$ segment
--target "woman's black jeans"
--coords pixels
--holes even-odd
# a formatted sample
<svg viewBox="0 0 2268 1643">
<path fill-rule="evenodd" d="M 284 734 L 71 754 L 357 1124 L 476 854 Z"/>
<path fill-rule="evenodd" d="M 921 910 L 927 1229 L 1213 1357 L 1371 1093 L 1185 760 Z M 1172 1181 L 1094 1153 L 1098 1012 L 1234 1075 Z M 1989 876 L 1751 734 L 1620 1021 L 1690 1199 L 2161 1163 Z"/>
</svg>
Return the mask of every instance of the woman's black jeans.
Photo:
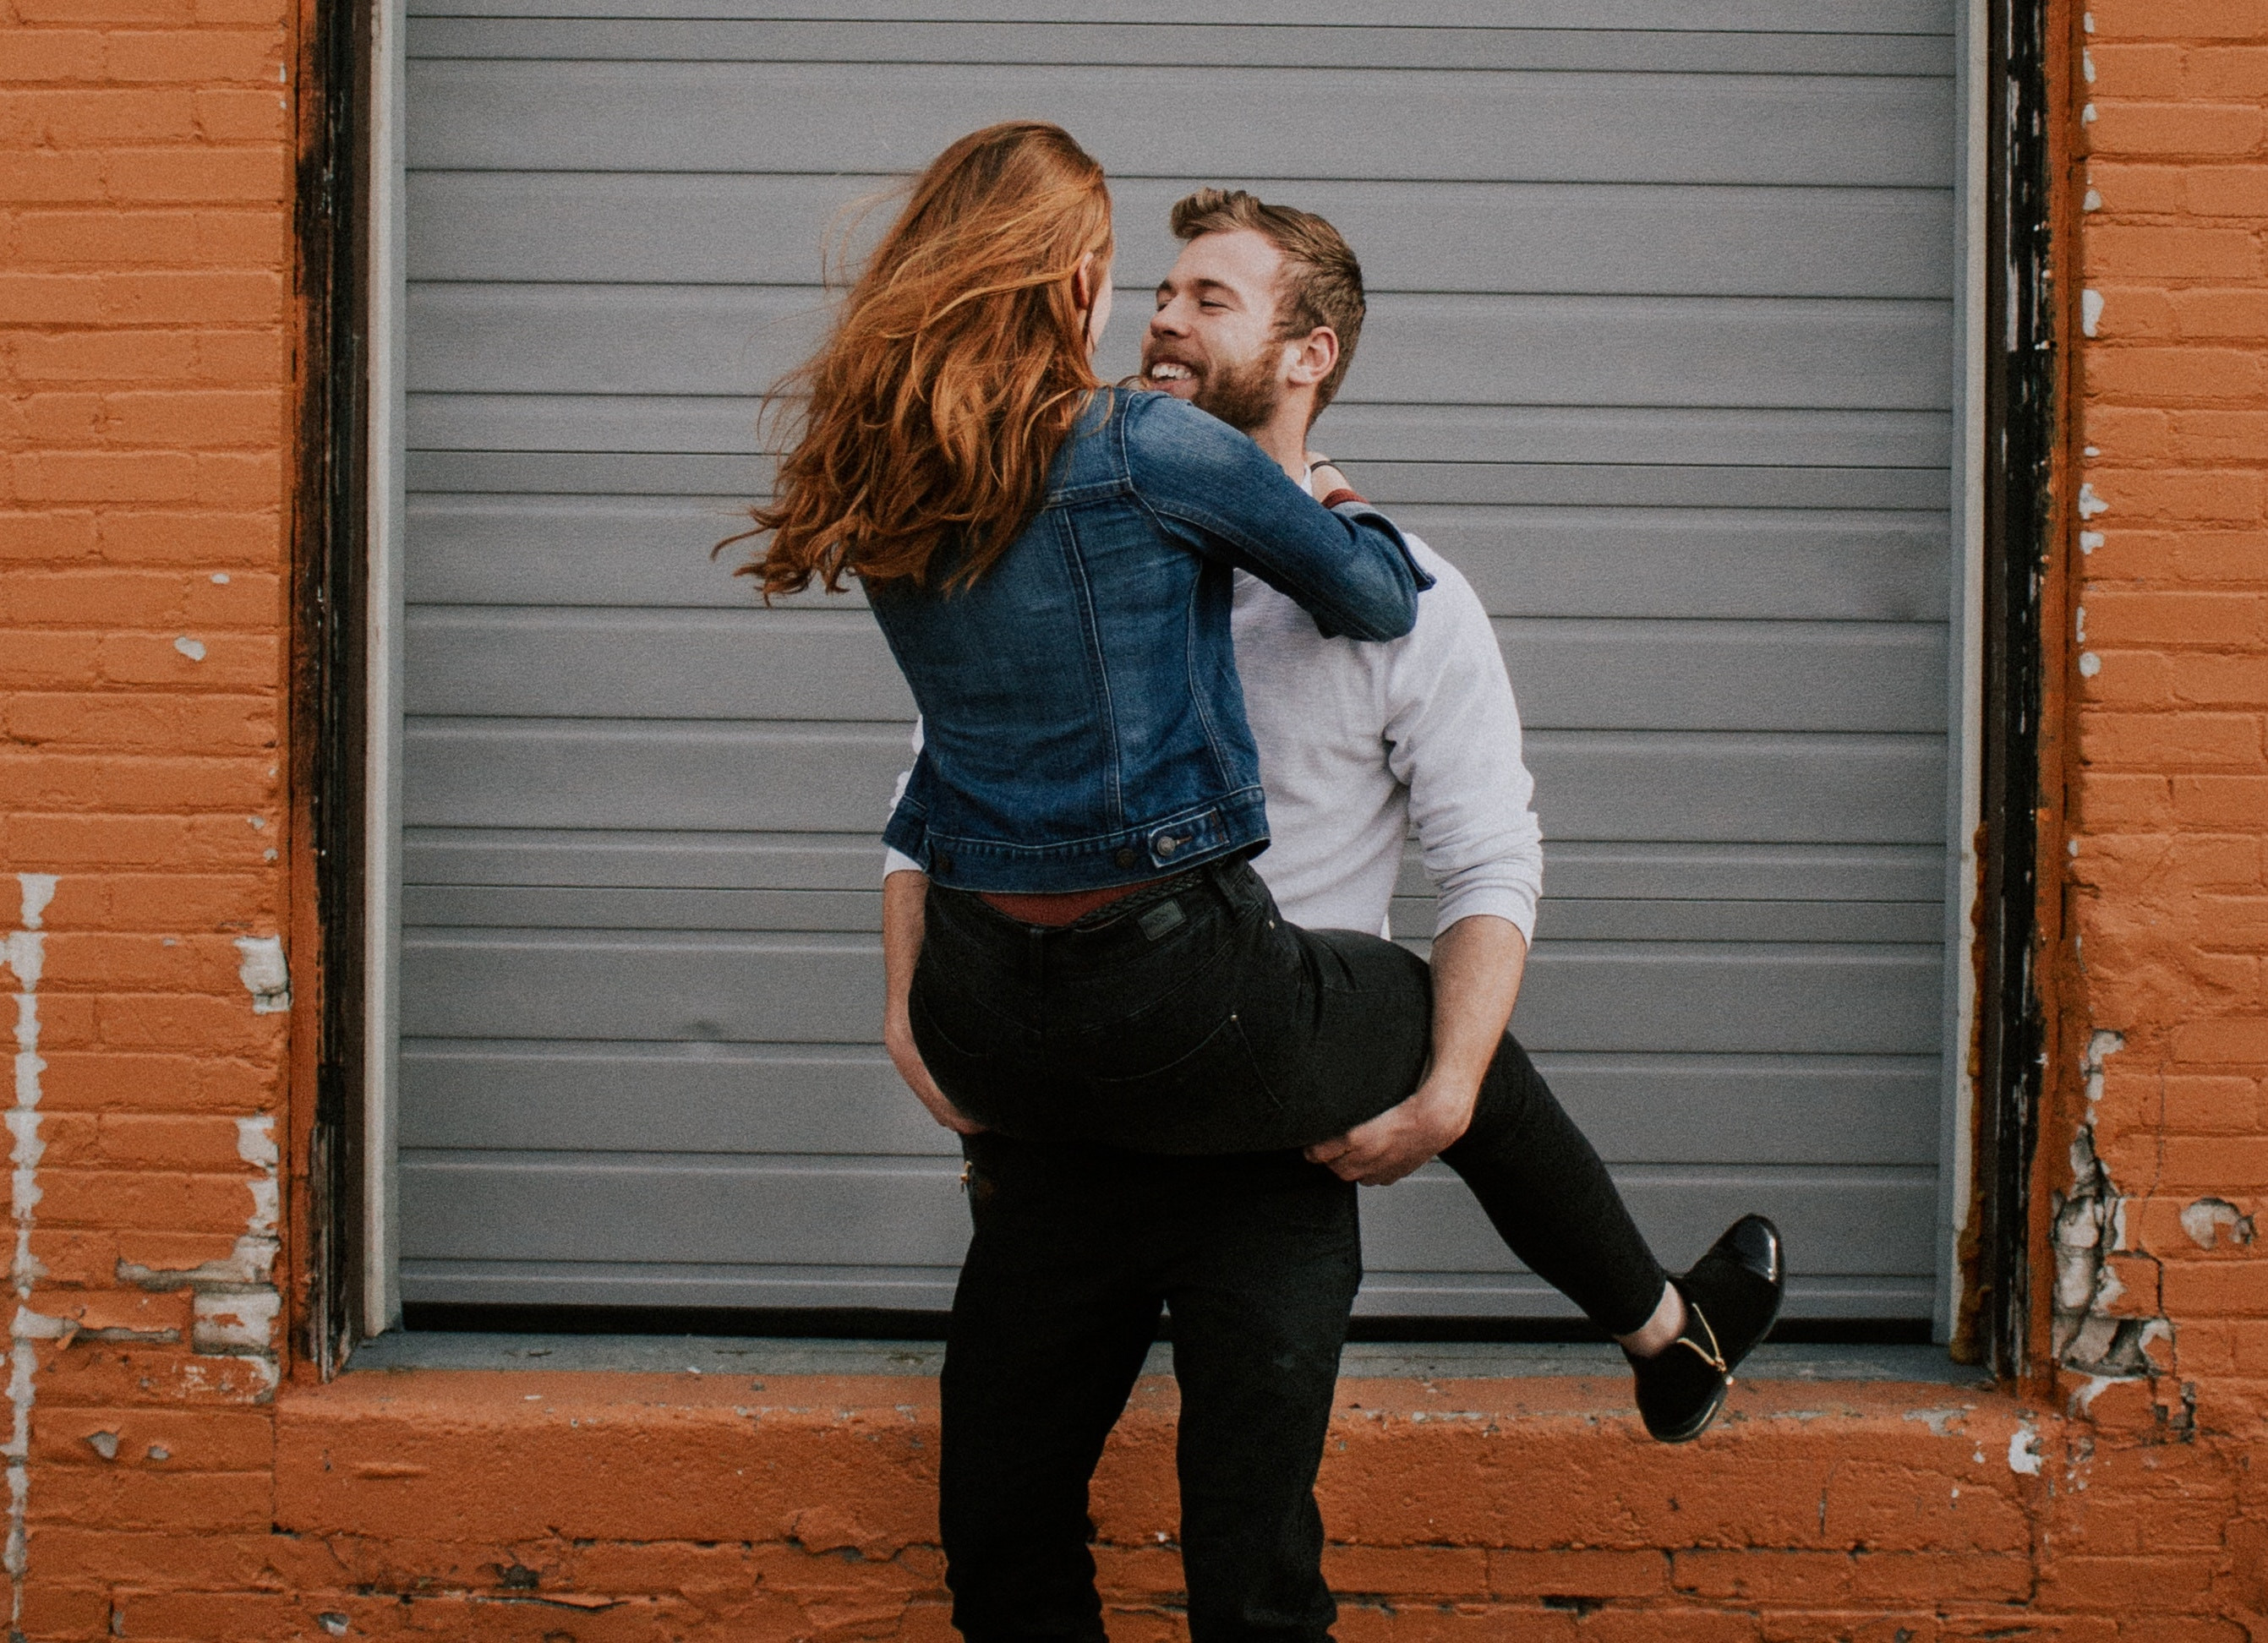
<svg viewBox="0 0 2268 1643">
<path fill-rule="evenodd" d="M 1336 1135 L 1398 1103 L 1416 1088 L 1425 1065 L 1431 1035 L 1431 975 L 1423 960 L 1387 940 L 1351 932 L 1309 932 L 1285 922 L 1259 876 L 1242 861 L 1217 862 L 1058 930 L 1023 925 L 970 895 L 932 884 L 910 1002 L 914 1036 L 930 1072 L 963 1112 L 1004 1134 L 1037 1142 L 1100 1143 L 1151 1154 L 1226 1154 L 1292 1149 Z M 1658 1306 L 1665 1278 L 1593 1148 L 1560 1108 L 1518 1043 L 1508 1036 L 1484 1082 L 1471 1125 L 1442 1158 L 1464 1178 L 1513 1253 L 1613 1335 L 1635 1333 Z"/>
</svg>

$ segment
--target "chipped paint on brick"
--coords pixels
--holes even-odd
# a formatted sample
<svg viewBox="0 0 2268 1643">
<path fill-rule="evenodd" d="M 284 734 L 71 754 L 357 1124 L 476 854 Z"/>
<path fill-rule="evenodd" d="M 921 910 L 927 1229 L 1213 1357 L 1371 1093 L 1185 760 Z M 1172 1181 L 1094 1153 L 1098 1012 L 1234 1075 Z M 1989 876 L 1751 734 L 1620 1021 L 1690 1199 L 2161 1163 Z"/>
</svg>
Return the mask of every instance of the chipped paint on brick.
<svg viewBox="0 0 2268 1643">
<path fill-rule="evenodd" d="M 2162 1316 L 2123 1315 L 2116 1309 L 2126 1291 L 2109 1257 L 2113 1253 L 2151 1258 L 2129 1245 L 2124 1200 L 2095 1148 L 2095 1117 L 2103 1093 L 2106 1062 L 2124 1047 L 2124 1036 L 2117 1031 L 2097 1030 L 2092 1034 L 2080 1059 L 2087 1109 L 2070 1146 L 2071 1188 L 2055 1194 L 2052 1202 L 2054 1269 L 2051 1347 L 2058 1364 L 2084 1377 L 2072 1395 L 2073 1411 L 2086 1411 L 2107 1387 L 2121 1381 L 2154 1378 L 2160 1368 L 2146 1350 L 2154 1341 L 2173 1339 L 2172 1323 Z"/>
<path fill-rule="evenodd" d="M 291 1004 L 289 969 L 279 936 L 238 937 L 233 943 L 239 955 L 239 977 L 252 997 L 254 1014 L 288 1013 Z"/>
<path fill-rule="evenodd" d="M 274 1270 L 279 1249 L 278 1232 L 280 1157 L 271 1114 L 238 1118 L 238 1154 L 258 1172 L 246 1183 L 253 1201 L 244 1232 L 237 1236 L 231 1255 L 189 1268 L 156 1268 L 121 1259 L 114 1269 L 118 1281 L 158 1293 L 188 1288 L 193 1292 L 191 1345 L 196 1354 L 246 1359 L 257 1366 L 269 1391 L 281 1374 L 274 1328 L 281 1308 Z"/>
<path fill-rule="evenodd" d="M 11 1417 L 5 1448 L 9 1492 L 9 1523 L 1 1558 L 11 1580 L 11 1636 L 20 1627 L 27 1564 L 26 1530 L 28 1500 L 30 1429 L 38 1362 L 33 1341 L 56 1322 L 33 1312 L 27 1304 L 41 1271 L 30 1245 L 40 1193 L 36 1175 L 43 1149 L 38 1127 L 44 1060 L 39 1055 L 38 988 L 44 962 L 43 916 L 57 886 L 55 874 L 18 873 L 19 926 L 7 935 L 4 957 L 17 983 L 13 1104 L 7 1114 L 11 1139 L 12 1200 L 15 1231 L 11 1277 L 18 1303 L 11 1330 L 9 1392 Z"/>
<path fill-rule="evenodd" d="M 2253 1216 L 2240 1212 L 2235 1205 L 2214 1196 L 2198 1198 L 2183 1207 L 2179 1217 L 2183 1231 L 2199 1249 L 2212 1250 L 2224 1241 L 2238 1246 L 2250 1246 L 2257 1236 Z"/>
</svg>

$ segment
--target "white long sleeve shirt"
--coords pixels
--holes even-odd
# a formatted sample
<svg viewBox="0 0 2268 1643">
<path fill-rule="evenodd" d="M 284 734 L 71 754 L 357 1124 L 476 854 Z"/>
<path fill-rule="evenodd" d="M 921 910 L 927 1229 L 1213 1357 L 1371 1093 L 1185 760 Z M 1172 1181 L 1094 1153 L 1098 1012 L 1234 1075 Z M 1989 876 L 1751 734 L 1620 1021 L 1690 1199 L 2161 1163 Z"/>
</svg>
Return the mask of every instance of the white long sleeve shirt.
<svg viewBox="0 0 2268 1643">
<path fill-rule="evenodd" d="M 1462 575 L 1419 539 L 1403 533 L 1419 564 L 1438 579 L 1421 597 L 1416 627 L 1402 639 L 1383 644 L 1322 637 L 1305 610 L 1256 578 L 1236 573 L 1233 622 L 1235 654 L 1260 762 L 1272 843 L 1253 862 L 1288 920 L 1305 926 L 1384 932 L 1407 836 L 1415 829 L 1426 872 L 1438 891 L 1436 932 L 1474 914 L 1503 916 L 1532 941 L 1542 877 L 1542 846 L 1514 696 L 1485 609 Z M 918 871 L 917 863 L 891 851 L 884 872 Z"/>
</svg>

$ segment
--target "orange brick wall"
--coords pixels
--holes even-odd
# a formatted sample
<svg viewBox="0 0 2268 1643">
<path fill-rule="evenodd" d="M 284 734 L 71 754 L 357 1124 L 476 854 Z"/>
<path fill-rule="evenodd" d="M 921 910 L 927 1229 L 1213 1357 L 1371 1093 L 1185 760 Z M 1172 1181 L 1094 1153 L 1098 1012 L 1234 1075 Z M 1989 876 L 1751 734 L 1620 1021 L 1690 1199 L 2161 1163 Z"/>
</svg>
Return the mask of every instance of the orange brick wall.
<svg viewBox="0 0 2268 1643">
<path fill-rule="evenodd" d="M 363 1375 L 321 1388 L 289 1363 L 277 1294 L 291 1290 L 291 1139 L 306 1124 L 306 954 L 296 954 L 297 1015 L 265 990 L 260 941 L 297 930 L 285 740 L 286 598 L 299 325 L 291 282 L 298 13 L 280 0 L 0 0 L 0 347 L 8 488 L 0 527 L 0 1037 L 13 1031 L 13 1352 L 7 1410 L 10 1601 L 25 1639 L 255 1639 L 378 1634 L 564 1641 L 944 1636 L 933 1536 L 934 1388 L 892 1381 L 705 1384 L 686 1376 Z M 2268 1637 L 2268 1487 L 2250 1463 L 2268 1409 L 2268 1293 L 2250 1219 L 2268 1203 L 2268 0 L 2110 0 L 2071 32 L 2071 136 L 2080 157 L 2059 268 L 2077 324 L 2080 285 L 2102 298 L 2092 340 L 2074 339 L 2070 481 L 2089 487 L 2052 586 L 2059 764 L 2047 775 L 2072 839 L 2046 983 L 2058 1043 L 2042 1151 L 2041 1293 L 2063 1278 L 2066 1370 L 2021 1389 L 1744 1387 L 1721 1429 L 1690 1451 L 1644 1444 L 1620 1386 L 1557 1381 L 1346 1387 L 1323 1485 L 1350 1639 L 1936 1639 L 1985 1636 L 2228 1643 Z M 1150 1387 L 1110 1455 L 1098 1512 L 1121 1638 L 1176 1636 L 1167 1389 Z"/>
<path fill-rule="evenodd" d="M 2074 766 L 2068 773 L 2068 948 L 2058 974 L 2063 1060 L 2057 1142 L 2086 1124 L 2124 1216 L 2103 1242 L 2117 1293 L 2093 1308 L 2102 1317 L 2162 1320 L 2147 1348 L 2161 1367 L 2152 1418 L 2239 1431 L 2268 1410 L 2268 1286 L 2252 1218 L 2268 1205 L 2268 7 L 2257 0 L 2108 0 L 2093 7 L 2082 66 L 2078 282 L 2084 289 L 2072 431 L 2082 514 L 2067 564 L 2073 624 L 2066 648 Z M 2070 1191 L 2073 1164 L 2053 1146 L 2043 1148 L 2043 1183 Z"/>
</svg>

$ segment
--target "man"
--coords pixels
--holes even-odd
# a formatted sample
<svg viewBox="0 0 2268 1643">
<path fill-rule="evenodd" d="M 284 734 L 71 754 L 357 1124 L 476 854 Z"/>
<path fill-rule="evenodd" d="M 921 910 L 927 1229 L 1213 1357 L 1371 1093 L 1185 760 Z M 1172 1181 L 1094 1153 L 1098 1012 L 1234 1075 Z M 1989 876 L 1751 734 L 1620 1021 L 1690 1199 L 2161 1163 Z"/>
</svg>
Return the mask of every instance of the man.
<svg viewBox="0 0 2268 1643">
<path fill-rule="evenodd" d="M 941 1513 L 957 1623 L 970 1639 L 1102 1636 L 1086 1540 L 1086 1483 L 1167 1308 L 1183 1409 L 1179 1443 L 1191 1632 L 1197 1638 L 1322 1638 L 1336 1612 L 1319 1571 L 1322 1527 L 1311 1494 L 1360 1257 L 1350 1183 L 1389 1184 L 1438 1154 L 1463 1171 L 1476 1103 L 1485 1101 L 1497 1152 L 1533 1160 L 1512 1190 L 1482 1195 L 1484 1206 L 1520 1256 L 1613 1330 L 1632 1355 L 1648 1428 L 1668 1439 L 1695 1436 L 1716 1411 L 1728 1367 L 1768 1326 L 1780 1287 L 1777 1234 L 1749 1217 L 1675 1287 L 1662 1278 L 1597 1160 L 1505 1030 L 1518 992 L 1541 883 L 1541 851 L 1513 696 L 1485 612 L 1455 570 L 1410 537 L 1419 564 L 1436 578 L 1410 636 L 1388 645 L 1323 639 L 1299 608 L 1254 578 L 1238 577 L 1234 617 L 1238 663 L 1266 787 L 1272 844 L 1255 862 L 1287 919 L 1310 927 L 1381 930 L 1411 828 L 1440 895 L 1434 943 L 1432 1061 L 1418 1089 L 1375 1119 L 1295 1155 L 1182 1160 L 1025 1144 L 976 1132 L 930 1079 L 911 1042 L 905 997 L 920 938 L 924 881 L 911 862 L 894 857 L 884 884 L 888 1042 L 897 1067 L 939 1121 L 965 1136 L 975 1230 L 948 1345 Z M 1172 226 L 1186 247 L 1160 289 L 1141 356 L 1145 386 L 1185 398 L 1248 433 L 1297 480 L 1310 472 L 1307 431 L 1343 382 L 1365 315 L 1359 265 L 1329 223 L 1245 195 L 1207 189 L 1176 204 Z M 1727 1327 L 1720 1342 L 1685 1293 Z"/>
</svg>

